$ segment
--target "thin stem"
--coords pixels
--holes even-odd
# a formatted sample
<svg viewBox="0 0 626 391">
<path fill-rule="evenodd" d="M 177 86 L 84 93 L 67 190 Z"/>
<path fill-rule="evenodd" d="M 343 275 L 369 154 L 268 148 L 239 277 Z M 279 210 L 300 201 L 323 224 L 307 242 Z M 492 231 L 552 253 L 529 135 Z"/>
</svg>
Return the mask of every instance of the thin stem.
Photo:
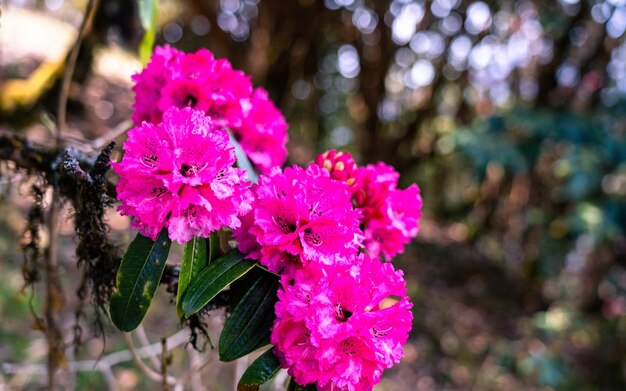
<svg viewBox="0 0 626 391">
<path fill-rule="evenodd" d="M 169 385 L 167 380 L 168 378 L 167 372 L 168 362 L 168 357 L 169 355 L 167 347 L 167 342 L 166 338 L 162 338 L 161 343 L 162 348 L 161 359 L 161 375 L 163 379 L 162 383 L 162 387 L 163 391 L 169 391 Z"/>
<path fill-rule="evenodd" d="M 55 389 L 59 386 L 61 365 L 65 361 L 65 357 L 63 335 L 58 325 L 59 321 L 58 316 L 63 309 L 64 305 L 64 299 L 58 272 L 58 248 L 57 250 L 59 201 L 58 192 L 52 187 L 52 198 L 48 217 L 47 226 L 49 234 L 49 243 L 45 259 L 46 277 L 45 281 L 46 291 L 45 313 L 46 327 L 46 334 L 48 345 L 48 385 L 51 390 Z M 69 386 L 69 376 L 63 375 L 65 386 Z"/>
<path fill-rule="evenodd" d="M 143 325 L 139 325 L 135 331 L 137 338 L 142 346 L 152 346 L 148 338 Z M 158 354 L 151 355 L 148 357 L 153 368 L 160 368 L 161 363 L 156 357 Z M 155 346 L 155 353 L 159 351 Z"/>
<path fill-rule="evenodd" d="M 71 82 L 75 69 L 78 56 L 82 42 L 85 36 L 91 29 L 92 24 L 96 9 L 98 8 L 99 0 L 89 0 L 81 26 L 78 35 L 77 39 L 72 48 L 64 71 L 59 98 L 57 112 L 57 127 L 56 136 L 57 144 L 61 144 L 61 136 L 66 130 L 67 104 Z"/>
<path fill-rule="evenodd" d="M 133 359 L 135 362 L 138 368 L 142 372 L 149 378 L 155 382 L 160 383 L 166 382 L 169 385 L 174 385 L 177 383 L 177 379 L 171 376 L 162 377 L 162 375 L 146 365 L 143 361 L 137 350 L 135 348 L 133 343 L 132 338 L 130 333 L 124 333 L 124 338 L 126 342 Z M 175 346 L 177 346 L 185 342 L 186 338 L 181 342 L 177 343 Z M 149 345 L 150 349 L 154 349 L 154 345 Z M 171 349 L 174 346 L 167 346 Z"/>
</svg>

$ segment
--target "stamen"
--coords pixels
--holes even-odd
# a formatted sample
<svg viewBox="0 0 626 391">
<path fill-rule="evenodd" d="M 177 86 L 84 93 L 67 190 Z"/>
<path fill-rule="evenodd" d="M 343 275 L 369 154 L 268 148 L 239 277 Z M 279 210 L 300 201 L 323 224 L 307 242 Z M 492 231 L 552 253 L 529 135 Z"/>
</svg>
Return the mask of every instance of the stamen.
<svg viewBox="0 0 626 391">
<path fill-rule="evenodd" d="M 155 154 L 150 155 L 146 154 L 144 154 L 141 160 L 142 164 L 147 167 L 152 168 L 156 167 L 158 160 L 158 156 Z"/>
<path fill-rule="evenodd" d="M 272 218 L 275 223 L 280 227 L 283 232 L 287 233 L 291 233 L 295 232 L 297 228 L 295 224 L 287 222 L 284 218 L 283 220 L 282 216 L 273 216 Z"/>
<path fill-rule="evenodd" d="M 353 313 L 350 311 L 346 310 L 338 303 L 337 302 L 334 306 L 335 310 L 335 316 L 337 320 L 344 322 L 348 320 L 352 315 Z"/>
<path fill-rule="evenodd" d="M 185 177 L 187 177 L 195 175 L 198 173 L 198 167 L 195 165 L 182 164 L 181 166 L 180 173 Z"/>
<path fill-rule="evenodd" d="M 392 328 L 391 326 L 390 326 L 385 329 L 379 329 L 375 327 L 372 327 L 371 331 L 374 336 L 379 337 L 383 337 L 387 335 Z"/>
<path fill-rule="evenodd" d="M 188 94 L 184 101 L 184 105 L 193 108 L 198 103 L 198 99 L 192 95 L 190 94 Z"/>
<path fill-rule="evenodd" d="M 305 231 L 304 240 L 309 244 L 312 246 L 319 246 L 323 244 L 323 242 L 319 234 L 320 233 L 317 233 L 313 232 L 311 228 L 306 228 Z"/>
</svg>

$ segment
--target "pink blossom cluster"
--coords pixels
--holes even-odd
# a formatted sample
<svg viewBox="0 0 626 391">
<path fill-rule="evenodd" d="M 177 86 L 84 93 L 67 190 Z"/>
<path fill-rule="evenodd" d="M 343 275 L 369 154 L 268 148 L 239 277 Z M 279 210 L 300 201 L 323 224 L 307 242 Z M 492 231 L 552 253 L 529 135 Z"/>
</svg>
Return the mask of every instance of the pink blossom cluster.
<svg viewBox="0 0 626 391">
<path fill-rule="evenodd" d="M 380 380 L 384 370 L 398 363 L 403 355 L 403 346 L 406 342 L 412 323 L 411 304 L 407 295 L 401 271 L 395 271 L 392 265 L 367 258 L 363 253 L 355 264 L 330 267 L 312 264 L 295 272 L 292 278 L 283 277 L 282 286 L 276 306 L 277 319 L 272 330 L 271 341 L 282 365 L 289 368 L 289 374 L 300 384 L 316 383 L 319 390 L 371 390 Z"/>
<path fill-rule="evenodd" d="M 270 174 L 260 176 L 258 184 L 251 186 L 255 199 L 251 213 L 243 217 L 243 225 L 233 232 L 240 250 L 281 276 L 275 320 L 272 330 L 272 342 L 282 365 L 299 384 L 315 383 L 320 390 L 370 390 L 379 381 L 383 371 L 399 361 L 411 326 L 411 305 L 407 296 L 401 272 L 395 271 L 392 265 L 369 255 L 368 238 L 361 228 L 376 219 L 385 205 L 388 209 L 385 222 L 410 224 L 408 236 L 416 234 L 420 200 L 418 192 L 413 199 L 404 198 L 401 202 L 410 202 L 418 206 L 394 205 L 395 199 L 408 192 L 397 189 L 397 177 L 383 171 L 377 176 L 367 177 L 370 167 L 358 168 L 349 154 L 329 150 L 306 168 L 296 166 L 273 170 Z M 417 217 L 412 221 L 394 212 L 394 208 L 417 208 Z M 362 203 L 358 203 L 357 194 L 365 193 Z M 380 187 L 374 186 L 377 180 L 386 181 Z M 377 196 L 381 202 L 372 202 Z"/>
<path fill-rule="evenodd" d="M 268 97 L 267 92 L 261 88 L 254 89 L 248 76 L 242 72 L 234 69 L 227 60 L 214 58 L 213 54 L 204 48 L 194 53 L 184 53 L 168 46 L 157 47 L 150 61 L 144 70 L 133 77 L 135 97 L 133 120 L 137 125 L 144 121 L 159 124 L 165 111 L 172 107 L 189 107 L 203 112 L 212 118 L 215 126 L 228 128 L 239 141 L 243 150 L 258 170 L 263 173 L 268 172 L 272 167 L 282 165 L 286 159 L 287 125 L 283 117 Z"/>
<path fill-rule="evenodd" d="M 316 383 L 319 390 L 369 391 L 379 382 L 384 370 L 399 362 L 412 324 L 411 308 L 402 273 L 385 261 L 402 252 L 406 244 L 417 234 L 421 203 L 419 188 L 415 184 L 403 190 L 398 188 L 399 173 L 383 163 L 358 167 L 348 153 L 328 151 L 306 168 L 295 166 L 280 168 L 286 158 L 287 125 L 265 91 L 253 88 L 247 76 L 204 49 L 188 55 L 166 46 L 158 47 L 144 71 L 134 77 L 136 98 L 134 120 L 137 126 L 129 131 L 122 161 L 113 165 L 120 178 L 117 189 L 121 213 L 135 217 L 131 223 L 144 235 L 154 239 L 162 229 L 167 229 L 170 239 L 184 243 L 196 236 L 205 237 L 223 227 L 231 228 L 239 250 L 282 277 L 271 338 L 281 364 L 300 385 Z M 257 184 L 251 185 L 244 170 L 235 167 L 235 152 L 226 129 L 230 131 L 261 174 Z"/>
<path fill-rule="evenodd" d="M 223 227 L 238 228 L 241 224 L 239 217 L 250 211 L 253 199 L 245 171 L 234 167 L 235 154 L 226 131 L 215 127 L 210 117 L 205 116 L 203 112 L 187 108 L 180 109 L 173 106 L 163 113 L 161 122 L 154 124 L 146 122 L 130 130 L 124 148 L 125 153 L 121 162 L 112 164 L 120 178 L 117 187 L 117 195 L 122 204 L 119 208 L 122 214 L 133 216 L 132 224 L 142 234 L 154 239 L 162 229 L 167 228 L 170 239 L 184 243 L 196 236 L 208 237 L 210 233 Z"/>
<path fill-rule="evenodd" d="M 358 168 L 349 154 L 333 151 L 329 151 L 317 157 L 315 163 L 329 171 L 332 178 L 346 183 L 350 186 L 353 202 L 357 210 L 362 211 L 362 224 L 365 239 L 363 245 L 370 256 L 377 258 L 383 257 L 390 259 L 404 251 L 404 246 L 417 235 L 422 202 L 419 189 L 415 183 L 405 189 L 398 189 L 399 174 L 390 166 L 383 163 L 373 164 Z"/>
</svg>

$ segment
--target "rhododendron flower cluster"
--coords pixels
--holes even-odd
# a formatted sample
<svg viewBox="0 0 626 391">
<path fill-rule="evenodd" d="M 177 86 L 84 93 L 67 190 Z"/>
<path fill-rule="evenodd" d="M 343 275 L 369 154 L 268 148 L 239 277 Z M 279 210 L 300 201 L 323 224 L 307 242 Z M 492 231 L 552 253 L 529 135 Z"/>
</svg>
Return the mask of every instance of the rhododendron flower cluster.
<svg viewBox="0 0 626 391">
<path fill-rule="evenodd" d="M 404 251 L 404 246 L 418 234 L 418 221 L 421 215 L 421 206 L 422 202 L 419 189 L 415 183 L 405 189 L 397 189 L 399 174 L 390 166 L 383 163 L 361 167 L 357 167 L 352 158 L 349 154 L 334 151 L 329 151 L 317 157 L 316 164 L 328 170 L 332 178 L 349 184 L 353 201 L 357 209 L 362 211 L 362 224 L 365 236 L 364 245 L 369 255 L 376 258 L 383 256 L 388 259 Z"/>
<path fill-rule="evenodd" d="M 252 197 L 244 170 L 233 167 L 235 160 L 234 147 L 230 144 L 227 132 L 214 126 L 211 119 L 201 112 L 186 108 L 180 109 L 173 107 L 163 113 L 162 122 L 157 124 L 145 123 L 128 131 L 128 139 L 124 145 L 125 154 L 121 162 L 112 164 L 120 178 L 117 188 L 118 199 L 122 201 L 120 208 L 123 214 L 134 216 L 132 223 L 142 234 L 154 239 L 164 226 L 168 229 L 169 237 L 181 243 L 187 242 L 195 236 L 208 237 L 210 233 L 223 227 L 238 228 L 241 224 L 238 217 L 248 212 L 251 208 Z"/>
<path fill-rule="evenodd" d="M 377 261 L 361 255 L 355 265 L 327 267 L 313 264 L 296 272 L 292 279 L 283 278 L 283 289 L 279 290 L 279 301 L 276 306 L 277 319 L 273 328 L 271 338 L 281 363 L 289 368 L 289 372 L 299 384 L 316 383 L 319 390 L 371 390 L 380 380 L 383 370 L 399 362 L 403 354 L 402 346 L 406 343 L 412 322 L 411 305 L 407 296 L 402 272 L 394 270 L 391 264 Z"/>
<path fill-rule="evenodd" d="M 230 228 L 241 252 L 281 276 L 271 340 L 281 364 L 298 384 L 315 384 L 321 390 L 370 390 L 380 381 L 383 371 L 400 361 L 412 322 L 411 304 L 407 295 L 402 273 L 384 261 L 403 251 L 404 245 L 417 234 L 421 203 L 419 189 L 415 184 L 404 190 L 398 189 L 399 173 L 383 163 L 358 168 L 350 154 L 334 151 L 325 152 L 306 168 L 295 166 L 280 168 L 286 158 L 287 124 L 262 88 L 254 90 L 247 76 L 203 49 L 189 55 L 166 46 L 157 49 L 145 70 L 134 77 L 136 98 L 134 120 L 138 125 L 128 133 L 124 158 L 113 167 L 120 177 L 117 189 L 122 214 L 134 216 L 132 223 L 141 233 L 154 239 L 162 229 L 167 229 L 170 239 L 184 243 L 195 237 L 206 237 L 223 227 Z M 235 153 L 227 128 L 261 174 L 257 184 L 251 185 L 244 170 L 235 167 Z"/>
<path fill-rule="evenodd" d="M 135 98 L 133 121 L 138 124 L 144 121 L 159 123 L 165 111 L 172 107 L 189 107 L 202 111 L 211 118 L 216 126 L 229 128 L 240 142 L 242 148 L 259 171 L 268 172 L 271 167 L 282 165 L 286 158 L 287 125 L 283 117 L 268 97 L 267 93 L 261 87 L 254 90 L 248 76 L 239 70 L 234 70 L 226 59 L 215 59 L 211 52 L 205 49 L 201 49 L 194 53 L 184 53 L 168 46 L 156 48 L 151 60 L 143 71 L 133 77 Z"/>
<path fill-rule="evenodd" d="M 371 228 L 385 206 L 388 220 L 380 222 L 398 225 L 385 228 L 389 231 L 397 231 L 409 237 L 417 232 L 418 211 L 414 221 L 391 212 L 399 208 L 410 208 L 395 204 L 405 191 L 397 190 L 397 173 L 385 171 L 386 165 L 378 176 L 368 177 L 370 167 L 358 168 L 349 154 L 330 151 L 317 158 L 315 163 L 306 168 L 288 167 L 283 171 L 275 169 L 268 175 L 260 175 L 258 184 L 253 186 L 255 201 L 252 212 L 243 217 L 244 225 L 233 232 L 241 250 L 282 276 L 271 339 L 282 366 L 301 384 L 316 383 L 318 389 L 349 390 L 370 390 L 380 380 L 383 370 L 399 362 L 411 325 L 411 305 L 406 294 L 402 273 L 394 270 L 391 264 L 384 263 L 361 252 L 368 240 L 361 227 Z M 401 202 L 419 203 L 419 193 L 412 199 L 403 198 Z M 376 188 L 378 180 L 383 181 L 380 189 Z M 400 299 L 392 304 L 391 296 Z"/>
</svg>

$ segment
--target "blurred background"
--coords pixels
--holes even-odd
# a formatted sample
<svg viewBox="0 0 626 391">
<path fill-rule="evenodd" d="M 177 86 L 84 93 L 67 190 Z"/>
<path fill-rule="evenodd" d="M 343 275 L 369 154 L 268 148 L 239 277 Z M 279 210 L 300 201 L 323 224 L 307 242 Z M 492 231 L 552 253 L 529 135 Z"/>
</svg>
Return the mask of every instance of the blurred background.
<svg viewBox="0 0 626 391">
<path fill-rule="evenodd" d="M 456 0 L 163 0 L 159 2 L 157 44 L 168 44 L 189 52 L 205 46 L 252 76 L 254 84 L 266 88 L 289 122 L 289 164 L 307 164 L 323 149 L 349 150 L 360 164 L 385 160 L 401 173 L 403 187 L 416 181 L 422 189 L 424 212 L 419 236 L 394 263 L 404 269 L 414 306 L 414 327 L 401 364 L 387 371 L 377 390 L 626 390 L 626 79 L 626 0 L 492 0 L 478 1 Z M 87 0 L 3 0 L 0 5 L 0 130 L 17 132 L 44 143 L 51 135 L 41 121 L 56 110 L 62 67 L 78 32 Z M 91 147 L 131 116 L 133 99 L 130 76 L 142 68 L 135 54 L 143 33 L 135 1 L 109 0 L 98 3 L 92 31 L 84 38 L 69 96 L 67 137 L 79 148 Z M 0 171 L 0 363 L 0 381 L 17 389 L 37 389 L 45 383 L 45 340 L 41 332 L 31 328 L 30 291 L 22 289 L 20 242 L 31 203 L 29 176 L 4 163 Z M 60 227 L 61 264 L 68 303 L 64 328 L 72 330 L 76 270 L 71 223 Z M 89 317 L 85 321 L 85 346 L 72 357 L 89 360 L 125 348 L 121 336 L 105 323 L 106 347 L 101 337 L 89 331 Z M 157 294 L 162 305 L 152 307 L 146 323 L 147 340 L 154 342 L 178 329 L 167 295 Z M 120 389 L 151 389 L 152 385 L 129 360 L 112 367 Z M 194 389 L 229 389 L 239 366 L 219 366 L 216 359 L 206 381 L 195 379 Z M 110 389 L 103 371 L 76 371 L 77 389 Z M 110 235 L 122 244 L 129 239 L 128 221 L 109 211 Z M 185 365 L 174 350 L 171 365 Z M 42 307 L 35 294 L 34 311 Z M 200 359 L 190 352 L 186 360 Z"/>
</svg>

